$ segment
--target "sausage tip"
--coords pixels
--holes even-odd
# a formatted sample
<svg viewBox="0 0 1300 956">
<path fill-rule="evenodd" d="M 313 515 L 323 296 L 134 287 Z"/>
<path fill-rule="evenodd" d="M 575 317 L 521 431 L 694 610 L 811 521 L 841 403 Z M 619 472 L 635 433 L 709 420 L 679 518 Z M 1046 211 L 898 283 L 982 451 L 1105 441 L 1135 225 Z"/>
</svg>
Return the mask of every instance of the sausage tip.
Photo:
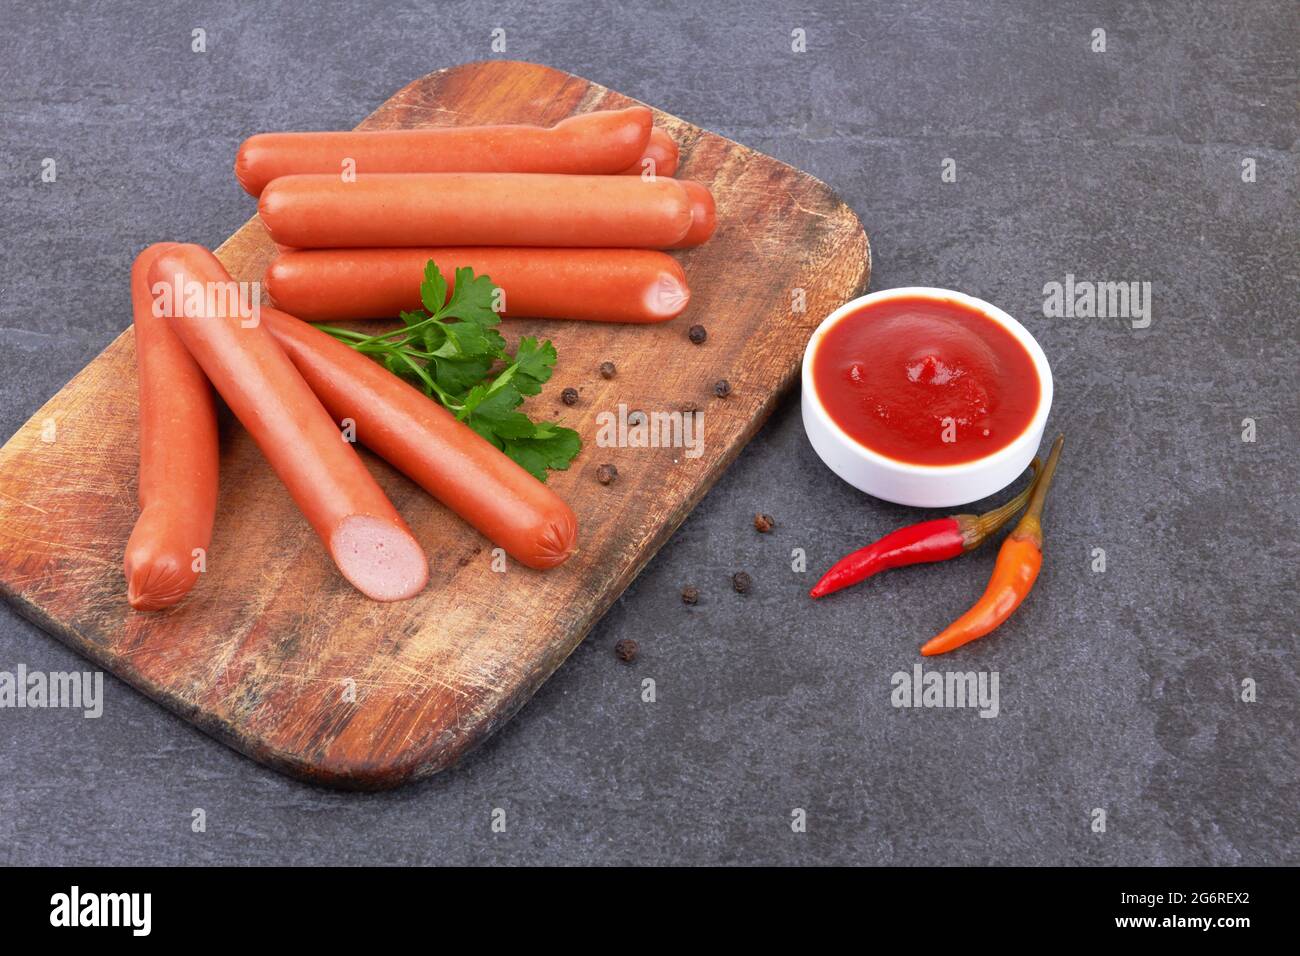
<svg viewBox="0 0 1300 956">
<path fill-rule="evenodd" d="M 234 164 L 234 173 L 241 187 L 250 195 L 257 199 L 268 184 L 266 166 L 274 154 L 273 138 L 265 134 L 255 134 L 245 139 L 240 145 L 237 151 Z"/>
<path fill-rule="evenodd" d="M 675 318 L 685 310 L 689 303 L 691 294 L 684 277 L 679 268 L 676 272 L 662 272 L 657 282 L 647 290 L 645 305 L 648 313 L 655 316 L 659 321 L 666 321 Z"/>
<path fill-rule="evenodd" d="M 276 232 L 273 226 L 280 196 L 274 180 L 263 187 L 258 197 L 258 214 L 263 223 L 273 240 L 275 240 Z"/>
<path fill-rule="evenodd" d="M 623 114 L 635 119 L 635 125 L 631 127 L 626 141 L 639 151 L 644 149 L 647 144 L 653 128 L 653 114 L 648 107 L 638 105 L 628 108 Z"/>
<path fill-rule="evenodd" d="M 683 238 L 671 248 L 677 249 L 694 247 L 703 243 L 711 237 L 716 227 L 716 207 L 714 199 L 710 191 L 700 183 L 689 180 L 679 180 L 688 195 L 691 212 L 691 224 Z"/>
<path fill-rule="evenodd" d="M 536 549 L 525 562 L 530 567 L 540 570 L 552 568 L 562 564 L 577 552 L 577 520 L 571 509 L 566 504 L 560 512 L 547 518 L 536 537 Z"/>
<path fill-rule="evenodd" d="M 197 573 L 190 570 L 187 562 L 174 555 L 139 555 L 140 547 L 133 542 L 128 544 L 124 567 L 127 584 L 127 599 L 133 609 L 141 611 L 159 610 L 179 603 L 193 587 L 198 577 Z"/>
</svg>

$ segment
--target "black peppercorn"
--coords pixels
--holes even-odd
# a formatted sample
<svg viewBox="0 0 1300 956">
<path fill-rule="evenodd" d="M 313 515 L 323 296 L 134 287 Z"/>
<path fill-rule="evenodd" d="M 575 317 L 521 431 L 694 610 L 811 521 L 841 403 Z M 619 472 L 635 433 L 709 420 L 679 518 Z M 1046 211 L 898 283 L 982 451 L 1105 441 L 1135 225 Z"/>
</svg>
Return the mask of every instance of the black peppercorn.
<svg viewBox="0 0 1300 956">
<path fill-rule="evenodd" d="M 618 475 L 618 469 L 612 464 L 601 464 L 596 471 L 596 478 L 600 484 L 607 485 L 614 481 Z"/>
<path fill-rule="evenodd" d="M 612 362 L 607 361 L 600 364 L 599 369 L 600 376 L 605 379 L 612 379 L 616 373 L 616 365 Z"/>
<path fill-rule="evenodd" d="M 728 397 L 731 391 L 731 387 L 728 381 L 724 379 L 715 383 L 714 390 L 715 395 L 720 398 L 724 398 Z"/>
<path fill-rule="evenodd" d="M 767 533 L 774 527 L 774 519 L 769 515 L 762 513 L 756 513 L 754 517 L 754 526 L 757 531 L 761 533 Z"/>
<path fill-rule="evenodd" d="M 561 399 L 565 405 L 572 406 L 576 405 L 579 399 L 578 391 L 572 387 L 566 387 L 561 393 Z"/>
<path fill-rule="evenodd" d="M 622 662 L 629 663 L 635 661 L 638 655 L 639 647 L 636 641 L 631 639 L 621 639 L 615 644 L 614 649 L 616 655 Z"/>
<path fill-rule="evenodd" d="M 750 575 L 745 572 L 741 571 L 734 574 L 732 578 L 733 589 L 740 594 L 745 594 L 749 592 L 752 582 Z"/>
<path fill-rule="evenodd" d="M 697 324 L 690 327 L 688 331 L 688 336 L 691 342 L 698 345 L 706 341 L 707 337 L 707 330 L 701 325 Z"/>
<path fill-rule="evenodd" d="M 696 605 L 699 600 L 699 592 L 697 588 L 693 586 L 687 586 L 682 589 L 681 598 L 684 604 L 689 605 Z"/>
</svg>

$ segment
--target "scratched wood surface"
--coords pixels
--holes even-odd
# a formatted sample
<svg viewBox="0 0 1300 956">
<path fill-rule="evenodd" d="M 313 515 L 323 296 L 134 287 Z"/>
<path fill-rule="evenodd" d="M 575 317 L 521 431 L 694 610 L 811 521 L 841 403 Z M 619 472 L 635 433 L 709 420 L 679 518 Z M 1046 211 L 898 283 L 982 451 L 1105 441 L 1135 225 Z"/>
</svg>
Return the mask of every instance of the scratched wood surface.
<svg viewBox="0 0 1300 956">
<path fill-rule="evenodd" d="M 321 784 L 378 789 L 429 775 L 453 763 L 507 721 L 566 657 L 689 513 L 793 384 L 807 337 L 828 311 L 865 290 L 871 266 L 867 239 L 857 218 L 823 183 L 784 164 L 662 112 L 655 117 L 682 145 L 680 176 L 706 182 L 717 199 L 719 227 L 711 243 L 679 254 L 694 294 L 688 312 L 669 324 L 641 326 L 511 320 L 502 328 L 510 341 L 523 334 L 552 338 L 560 354 L 555 377 L 528 408 L 579 430 L 586 447 L 570 469 L 550 480 L 579 516 L 581 552 L 559 569 L 539 573 L 512 564 L 503 575 L 491 568 L 491 545 L 412 483 L 363 450 L 364 459 L 429 553 L 430 586 L 414 600 L 392 604 L 369 602 L 343 580 L 246 433 L 228 414 L 223 415 L 220 502 L 207 573 L 183 604 L 162 613 L 134 613 L 127 604 L 120 561 L 136 513 L 137 439 L 135 353 L 130 326 L 67 385 L 0 449 L 0 588 L 27 618 L 207 732 L 266 765 Z M 398 91 L 361 128 L 518 123 L 551 124 L 575 113 L 630 105 L 633 100 L 578 77 L 533 64 L 492 60 L 435 72 Z M 690 459 L 677 448 L 597 448 L 597 414 L 622 404 L 646 412 L 678 410 L 693 402 L 704 414 L 704 454 Z M 255 217 L 216 250 L 236 279 L 259 280 L 275 250 Z M 685 333 L 696 321 L 708 326 L 708 343 L 695 347 Z M 595 480 L 596 468 L 616 464 L 620 478 L 606 487 Z M 715 398 L 712 384 L 723 377 L 733 386 L 730 398 Z M 575 408 L 557 401 L 567 385 L 581 393 Z M 601 362 L 615 361 L 618 375 L 607 381 L 597 372 Z M 806 311 L 791 309 L 795 288 L 806 290 Z"/>
</svg>

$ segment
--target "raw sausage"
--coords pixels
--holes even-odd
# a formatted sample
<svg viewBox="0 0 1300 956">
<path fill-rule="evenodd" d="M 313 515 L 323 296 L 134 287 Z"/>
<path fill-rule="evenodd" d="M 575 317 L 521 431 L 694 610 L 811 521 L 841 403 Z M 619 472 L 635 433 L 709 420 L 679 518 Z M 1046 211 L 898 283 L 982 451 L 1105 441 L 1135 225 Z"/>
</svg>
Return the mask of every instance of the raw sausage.
<svg viewBox="0 0 1300 956">
<path fill-rule="evenodd" d="M 649 159 L 654 161 L 653 174 L 657 176 L 672 177 L 676 171 L 679 163 L 679 149 L 676 143 L 666 131 L 656 127 L 651 130 L 645 150 L 642 155 L 633 165 L 622 171 L 623 175 L 641 175 L 647 171 L 645 161 Z"/>
<path fill-rule="evenodd" d="M 344 577 L 370 598 L 394 601 L 415 595 L 427 582 L 427 563 L 419 545 L 349 443 L 344 441 L 323 407 L 262 323 L 246 322 L 226 304 L 215 300 L 214 293 L 235 283 L 213 254 L 196 245 L 179 245 L 160 253 L 149 269 L 150 288 L 202 289 L 206 294 L 195 298 L 187 293 L 171 307 L 171 325 L 240 421 L 244 424 L 331 555 Z"/>
<path fill-rule="evenodd" d="M 164 285 L 186 292 L 171 308 L 171 325 L 223 398 L 247 429 L 327 549 L 344 577 L 365 594 L 379 601 L 409 598 L 424 588 L 428 572 L 426 558 L 411 533 L 349 443 L 345 442 L 323 407 L 263 324 L 246 321 L 216 294 L 235 285 L 213 254 L 196 245 L 179 245 L 160 253 L 149 269 L 150 288 L 160 295 Z M 206 295 L 191 296 L 190 289 L 201 289 Z"/>
<path fill-rule="evenodd" d="M 649 181 L 623 176 L 575 176 L 534 174 L 446 173 L 442 174 L 371 174 L 347 183 L 334 176 L 304 175 L 278 178 L 265 189 L 258 204 L 261 217 L 275 243 L 300 248 L 399 247 L 438 245 L 660 248 L 680 243 L 692 228 L 692 195 L 680 181 L 664 178 Z"/>
<path fill-rule="evenodd" d="M 571 117 L 550 128 L 527 125 L 452 127 L 377 131 L 260 133 L 242 142 L 235 161 L 235 175 L 247 193 L 258 197 L 269 182 L 280 176 L 303 173 L 343 174 L 345 160 L 353 160 L 356 173 L 453 172 L 520 172 L 574 174 L 617 174 L 637 161 L 648 145 L 653 118 L 649 108 L 637 106 L 621 110 L 600 111 Z"/>
<path fill-rule="evenodd" d="M 319 322 L 397 316 L 401 311 L 421 308 L 420 287 L 427 261 L 436 261 L 451 290 L 456 267 L 471 267 L 477 275 L 489 277 L 504 292 L 504 316 L 637 323 L 661 322 L 677 317 L 689 304 L 690 293 L 682 267 L 672 257 L 658 251 L 623 249 L 549 249 L 494 247 L 295 250 L 280 254 L 268 268 L 264 283 L 277 306 L 305 321 Z"/>
<path fill-rule="evenodd" d="M 692 191 L 680 181 L 661 177 L 649 182 L 636 177 L 477 173 L 362 174 L 350 183 L 333 176 L 299 175 L 277 178 L 262 192 L 258 210 L 274 242 L 297 248 L 398 247 L 452 245 L 629 248 L 664 248 L 682 243 L 693 229 L 692 210 L 704 188 Z"/>
<path fill-rule="evenodd" d="M 136 610 L 156 610 L 178 603 L 198 581 L 196 549 L 205 553 L 210 543 L 216 507 L 218 482 L 218 438 L 215 405 L 210 384 L 165 318 L 154 314 L 147 272 L 155 259 L 176 244 L 160 242 L 139 253 L 131 269 L 131 291 L 138 374 L 140 452 L 138 497 L 141 511 L 126 546 L 124 562 L 128 602 Z"/>
<path fill-rule="evenodd" d="M 685 309 L 691 296 L 681 267 L 673 257 L 658 251 L 626 249 L 557 249 L 478 247 L 300 250 L 283 253 L 268 267 L 264 283 L 276 305 L 302 320 L 320 322 L 397 316 L 401 311 L 421 308 L 420 287 L 428 260 L 436 262 L 450 288 L 454 286 L 455 267 L 471 267 L 478 276 L 488 275 L 504 294 L 504 315 L 611 322 L 647 323 L 671 320 Z"/>
<path fill-rule="evenodd" d="M 538 570 L 563 563 L 576 549 L 577 520 L 568 505 L 555 493 L 437 403 L 367 357 L 292 316 L 269 307 L 262 308 L 263 320 L 294 364 L 336 420 L 351 419 L 356 423 L 356 439 L 401 471 L 521 563 Z"/>
</svg>

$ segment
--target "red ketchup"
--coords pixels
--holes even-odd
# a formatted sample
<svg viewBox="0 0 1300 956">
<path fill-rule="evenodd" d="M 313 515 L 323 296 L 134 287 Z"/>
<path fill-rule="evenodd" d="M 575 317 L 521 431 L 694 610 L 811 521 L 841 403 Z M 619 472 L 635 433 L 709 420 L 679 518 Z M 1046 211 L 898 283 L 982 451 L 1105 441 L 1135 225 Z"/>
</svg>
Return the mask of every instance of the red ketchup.
<svg viewBox="0 0 1300 956">
<path fill-rule="evenodd" d="M 1017 338 L 985 313 L 958 302 L 920 297 L 903 297 L 872 302 L 841 318 L 823 335 L 813 358 L 812 372 L 816 392 L 832 420 L 853 439 L 874 452 L 905 463 L 936 466 L 958 464 L 982 458 L 1007 446 L 1028 428 L 1040 402 L 1041 386 L 1032 358 Z"/>
</svg>

